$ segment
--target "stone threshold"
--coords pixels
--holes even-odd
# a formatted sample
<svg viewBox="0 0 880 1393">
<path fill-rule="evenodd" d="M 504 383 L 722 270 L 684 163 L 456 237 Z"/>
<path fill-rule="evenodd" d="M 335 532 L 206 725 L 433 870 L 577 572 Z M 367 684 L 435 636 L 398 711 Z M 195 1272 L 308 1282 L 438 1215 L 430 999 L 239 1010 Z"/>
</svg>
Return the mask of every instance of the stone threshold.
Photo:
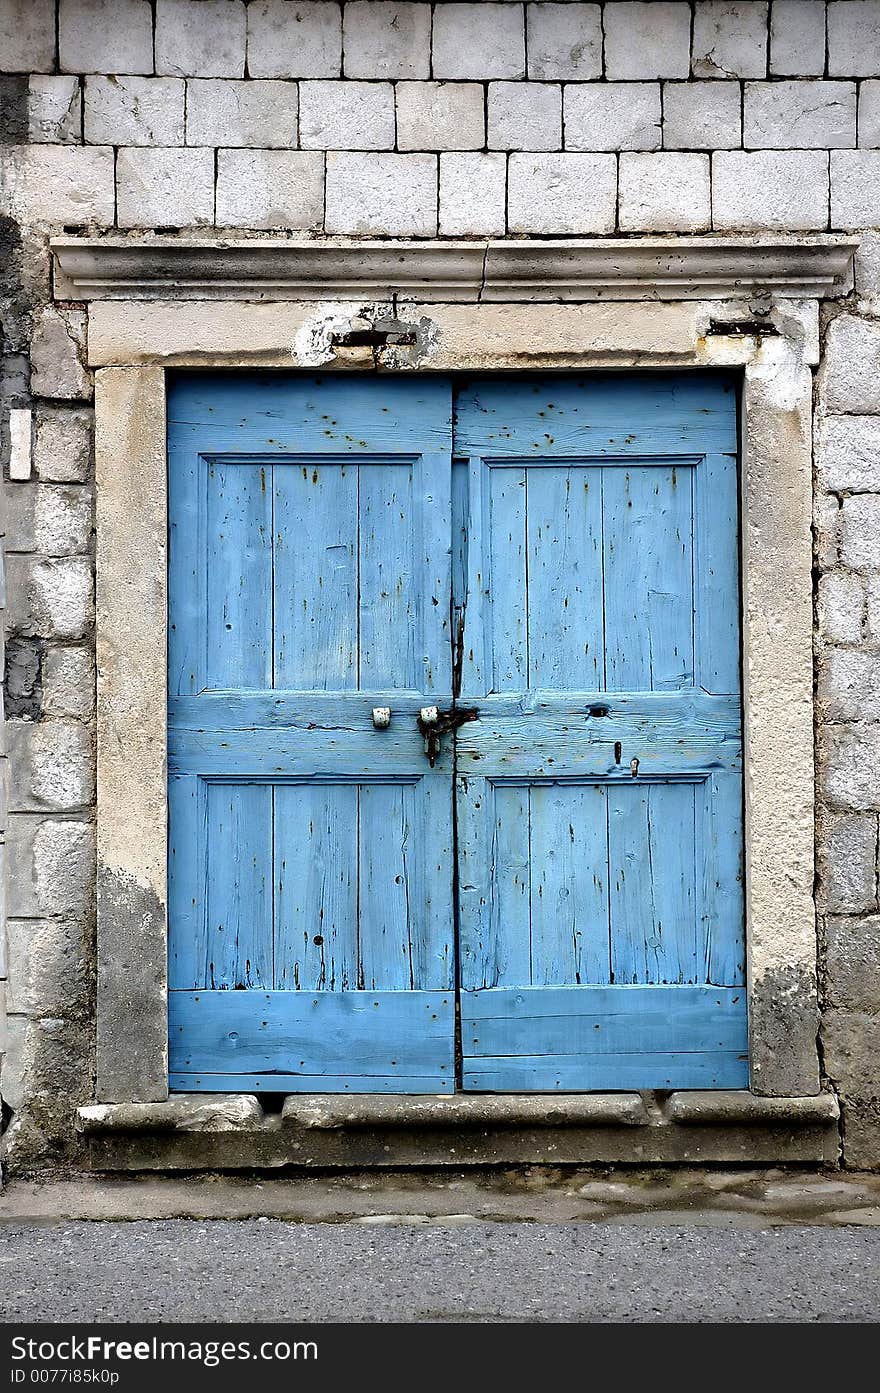
<svg viewBox="0 0 880 1393">
<path fill-rule="evenodd" d="M 103 1171 L 382 1168 L 519 1165 L 794 1163 L 837 1164 L 839 1104 L 830 1092 L 811 1097 L 765 1098 L 743 1091 L 532 1095 L 288 1095 L 277 1113 L 265 1111 L 256 1095 L 177 1094 L 164 1102 L 95 1104 L 78 1109 L 77 1127 L 86 1141 L 91 1169 Z"/>
</svg>

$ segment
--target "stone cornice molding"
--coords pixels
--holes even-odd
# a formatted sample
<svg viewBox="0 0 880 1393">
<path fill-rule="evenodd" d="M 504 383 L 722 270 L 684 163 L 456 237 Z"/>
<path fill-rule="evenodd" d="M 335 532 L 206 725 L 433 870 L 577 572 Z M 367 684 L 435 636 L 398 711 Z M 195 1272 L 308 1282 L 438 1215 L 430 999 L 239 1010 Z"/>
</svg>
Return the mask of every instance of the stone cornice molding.
<svg viewBox="0 0 880 1393">
<path fill-rule="evenodd" d="M 772 235 L 573 240 L 403 241 L 342 239 L 230 238 L 207 239 L 160 237 L 54 238 L 51 244 L 56 258 L 55 293 L 56 299 L 191 300 L 337 300 L 369 302 L 401 298 L 426 302 L 490 302 L 794 298 L 815 299 L 845 294 L 851 287 L 851 265 L 858 238 L 844 234 L 776 234 Z"/>
</svg>

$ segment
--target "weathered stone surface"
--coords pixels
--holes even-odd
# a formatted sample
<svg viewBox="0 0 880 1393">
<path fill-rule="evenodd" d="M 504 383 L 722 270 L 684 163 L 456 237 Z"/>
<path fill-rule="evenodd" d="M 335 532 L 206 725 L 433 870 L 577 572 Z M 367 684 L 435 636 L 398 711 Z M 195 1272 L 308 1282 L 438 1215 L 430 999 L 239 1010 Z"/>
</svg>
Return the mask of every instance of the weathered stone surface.
<svg viewBox="0 0 880 1393">
<path fill-rule="evenodd" d="M 342 30 L 341 5 L 330 0 L 252 0 L 247 9 L 247 58 L 249 75 L 253 78 L 264 77 L 320 78 L 340 76 L 342 59 Z"/>
<path fill-rule="evenodd" d="M 859 298 L 859 311 L 880 318 L 880 232 L 866 231 L 860 234 L 859 243 L 854 259 L 854 271 L 855 285 Z"/>
<path fill-rule="evenodd" d="M 716 230 L 742 231 L 820 229 L 828 225 L 828 155 L 818 151 L 765 151 L 757 152 L 719 151 L 712 156 L 713 202 L 713 224 Z"/>
<path fill-rule="evenodd" d="M 877 874 L 878 838 L 877 816 L 872 814 L 827 814 L 823 820 L 820 830 L 819 845 L 823 906 L 833 913 L 856 913 L 876 908 L 878 892 Z"/>
<path fill-rule="evenodd" d="M 219 225 L 271 228 L 319 229 L 323 218 L 323 157 L 315 151 L 249 150 L 226 149 L 218 152 L 216 207 L 216 220 Z"/>
<path fill-rule="evenodd" d="M 770 73 L 777 76 L 822 76 L 825 68 L 825 6 L 812 0 L 773 0 L 770 13 Z"/>
<path fill-rule="evenodd" d="M 488 132 L 489 149 L 532 151 L 556 150 L 562 145 L 562 89 L 558 84 L 540 83 L 493 82 L 489 84 L 487 104 Z"/>
<path fill-rule="evenodd" d="M 95 894 L 95 844 L 94 827 L 89 821 L 51 818 L 29 814 L 10 814 L 8 828 L 9 871 L 8 888 L 9 895 L 8 912 L 11 917 L 32 918 L 68 916 L 85 920 L 93 910 Z"/>
<path fill-rule="evenodd" d="M 32 389 L 36 395 L 52 398 L 82 399 L 91 396 L 91 382 L 84 364 L 85 352 L 86 314 L 79 310 L 58 310 L 48 306 L 42 312 L 33 329 L 30 352 L 32 369 L 31 380 Z"/>
<path fill-rule="evenodd" d="M 856 144 L 856 86 L 852 81 L 790 81 L 750 82 L 745 83 L 743 138 L 746 147 L 777 149 L 851 147 Z"/>
<path fill-rule="evenodd" d="M 347 0 L 344 9 L 344 69 L 346 77 L 400 79 L 429 77 L 431 58 L 431 6 L 426 3 L 399 3 L 395 0 Z"/>
<path fill-rule="evenodd" d="M 86 77 L 85 89 L 84 128 L 86 141 L 95 144 L 130 146 L 178 146 L 184 144 L 185 81 L 178 78 L 155 78 L 131 76 L 95 76 Z"/>
<path fill-rule="evenodd" d="M 7 632 L 65 639 L 80 639 L 87 633 L 93 618 L 92 598 L 93 588 L 91 561 L 86 557 L 75 557 L 48 559 L 12 554 L 7 559 L 8 600 L 7 617 Z"/>
<path fill-rule="evenodd" d="M 63 71 L 73 73 L 116 72 L 130 74 L 147 74 L 153 72 L 153 45 L 152 8 L 148 0 L 60 0 L 58 21 L 60 65 Z"/>
<path fill-rule="evenodd" d="M 845 498 L 841 506 L 840 543 L 840 556 L 844 564 L 856 568 L 875 568 L 880 566 L 880 496 L 864 494 Z"/>
<path fill-rule="evenodd" d="M 485 92 L 482 84 L 443 82 L 399 82 L 396 87 L 397 129 L 397 148 L 402 151 L 434 151 L 481 150 L 485 144 Z"/>
<path fill-rule="evenodd" d="M 826 726 L 820 733 L 820 765 L 821 787 L 830 806 L 855 811 L 880 810 L 880 729 L 873 724 Z"/>
<path fill-rule="evenodd" d="M 692 70 L 695 77 L 724 78 L 749 78 L 764 77 L 767 69 L 767 30 L 768 4 L 755 0 L 740 0 L 732 3 L 728 0 L 697 0 L 694 13 Z"/>
<path fill-rule="evenodd" d="M 877 75 L 877 55 L 880 50 L 880 7 L 875 0 L 832 0 L 827 9 L 828 70 L 830 75 L 860 77 Z"/>
<path fill-rule="evenodd" d="M 661 140 L 661 96 L 659 83 L 622 83 L 592 83 L 567 85 L 564 89 L 565 141 L 566 149 L 588 151 L 653 150 L 659 148 Z"/>
<path fill-rule="evenodd" d="M 736 148 L 742 145 L 742 101 L 740 85 L 735 82 L 666 82 L 663 89 L 663 146 L 668 149 L 706 150 Z"/>
<path fill-rule="evenodd" d="M 880 1170 L 880 1103 L 845 1097 L 843 1101 L 844 1133 L 844 1156 L 847 1167 L 856 1170 Z"/>
<path fill-rule="evenodd" d="M 81 486 L 53 485 L 31 482 L 10 492 L 7 502 L 6 552 L 37 552 L 45 556 L 63 556 L 87 553 L 90 547 L 92 524 L 91 490 Z"/>
<path fill-rule="evenodd" d="M 820 421 L 816 455 L 819 480 L 826 489 L 841 491 L 880 491 L 880 417 L 870 416 L 838 415 L 827 417 Z"/>
<path fill-rule="evenodd" d="M 690 70 L 690 40 L 691 18 L 689 5 L 656 0 L 651 3 L 626 3 L 614 1 L 605 5 L 603 18 L 605 38 L 605 76 L 612 80 L 625 80 L 659 78 L 686 78 Z"/>
<path fill-rule="evenodd" d="M 880 917 L 873 915 L 866 917 L 846 917 L 832 914 L 826 922 L 826 996 L 833 1006 L 876 1014 L 877 1006 L 876 984 L 880 975 Z M 880 1079 L 875 1068 L 873 1083 L 875 1093 L 880 1093 Z"/>
<path fill-rule="evenodd" d="M 117 161 L 117 220 L 120 227 L 178 227 L 212 223 L 214 216 L 214 154 L 210 149 L 131 148 L 119 150 Z"/>
<path fill-rule="evenodd" d="M 175 76 L 244 77 L 246 38 L 246 7 L 242 0 L 156 0 L 155 35 L 156 73 Z"/>
<path fill-rule="evenodd" d="M 880 1084 L 876 1062 L 880 1054 L 880 1014 L 848 1008 L 826 1010 L 821 1030 L 827 1074 L 839 1090 L 845 1094 L 854 1094 L 862 1098 L 877 1098 L 880 1094 Z"/>
<path fill-rule="evenodd" d="M 296 145 L 298 136 L 298 97 L 296 84 L 279 81 L 241 81 L 218 79 L 190 79 L 187 85 L 186 141 L 188 145 L 263 148 L 284 148 Z"/>
<path fill-rule="evenodd" d="M 327 157 L 326 213 L 325 224 L 327 233 L 380 234 L 395 236 L 434 236 L 437 229 L 437 156 L 427 154 L 366 153 L 362 154 L 330 152 Z"/>
<path fill-rule="evenodd" d="M 9 412 L 9 436 L 10 440 L 8 469 L 10 481 L 22 481 L 30 478 L 32 469 L 32 428 L 33 412 L 28 408 L 12 408 Z"/>
<path fill-rule="evenodd" d="M 44 223 L 84 226 L 89 224 L 112 225 L 114 218 L 114 162 L 112 148 L 59 145 L 35 145 L 0 149 L 0 186 L 4 191 L 8 214 L 25 225 Z"/>
<path fill-rule="evenodd" d="M 484 80 L 488 78 L 521 78 L 525 76 L 525 49 L 523 7 L 488 0 L 481 3 L 445 3 L 434 8 L 432 48 L 432 70 L 434 78 Z"/>
<path fill-rule="evenodd" d="M 880 653 L 833 648 L 826 651 L 820 671 L 819 693 L 827 720 L 838 721 L 880 720 Z"/>
<path fill-rule="evenodd" d="M 45 720 L 40 722 L 14 721 L 7 723 L 7 737 L 10 765 L 10 812 L 44 811 L 69 812 L 86 808 L 93 803 L 95 794 L 93 741 L 91 733 L 83 723 L 58 720 Z"/>
<path fill-rule="evenodd" d="M 41 480 L 59 482 L 85 482 L 91 475 L 91 447 L 92 417 L 89 411 L 53 409 L 43 409 L 38 413 L 35 427 L 33 459 L 35 475 Z"/>
<path fill-rule="evenodd" d="M 92 930 L 75 920 L 28 920 L 9 918 L 6 923 L 9 963 L 7 1006 L 11 1013 L 33 1016 L 87 1016 L 89 1009 L 90 976 L 88 958 Z"/>
<path fill-rule="evenodd" d="M 601 6 L 594 3 L 576 3 L 572 0 L 568 3 L 529 3 L 526 7 L 528 74 L 530 79 L 581 81 L 602 76 L 602 45 Z"/>
<path fill-rule="evenodd" d="M 614 155 L 567 153 L 546 155 L 512 154 L 509 159 L 508 182 L 508 230 L 512 233 L 543 233 L 561 235 L 608 233 L 614 229 L 617 179 Z"/>
<path fill-rule="evenodd" d="M 24 5 L 18 0 L 0 0 L 0 72 L 18 73 L 51 72 L 54 66 L 55 50 L 55 0 L 28 0 Z"/>
<path fill-rule="evenodd" d="M 40 638 L 12 637 L 6 641 L 4 654 L 5 662 L 3 689 L 4 714 L 6 719 L 39 720 L 42 714 L 42 666 L 46 644 Z M 2 948 L 0 948 L 0 979 L 2 979 Z M 0 863 L 4 876 L 6 872 L 5 864 Z M 5 879 L 1 893 L 5 895 Z"/>
<path fill-rule="evenodd" d="M 669 153 L 646 154 L 623 152 L 619 161 L 619 226 L 622 231 L 702 231 L 709 227 L 711 219 L 710 167 L 708 155 Z"/>
<path fill-rule="evenodd" d="M 822 401 L 828 411 L 841 414 L 880 413 L 880 325 L 865 321 L 845 313 L 835 318 L 828 329 L 824 366 L 820 376 Z"/>
<path fill-rule="evenodd" d="M 300 83 L 300 143 L 304 149 L 369 150 L 392 150 L 395 139 L 394 89 L 390 83 L 316 81 Z"/>
<path fill-rule="evenodd" d="M 874 227 L 880 222 L 880 150 L 834 150 L 830 156 L 831 198 L 831 223 L 834 228 L 854 229 Z"/>
<path fill-rule="evenodd" d="M 866 609 L 866 596 L 864 580 L 861 576 L 845 571 L 832 571 L 820 576 L 818 594 L 818 613 L 820 633 L 825 640 L 832 643 L 857 644 L 862 641 Z"/>
<path fill-rule="evenodd" d="M 33 143 L 78 143 L 81 138 L 81 95 L 77 77 L 59 76 L 31 77 L 28 87 L 28 112 L 29 140 Z"/>
<path fill-rule="evenodd" d="M 183 1129 L 196 1132 L 223 1133 L 261 1125 L 265 1116 L 258 1100 L 254 1095 L 236 1094 L 218 1098 L 197 1094 L 180 1093 L 160 1103 L 96 1104 L 79 1109 L 77 1116 L 77 1129 L 88 1134 L 118 1131 L 136 1132 Z"/>
<path fill-rule="evenodd" d="M 551 1097 L 506 1097 L 455 1095 L 444 1097 L 398 1097 L 377 1094 L 329 1095 L 289 1095 L 282 1110 L 282 1125 L 295 1126 L 308 1130 L 369 1129 L 386 1126 L 404 1128 L 516 1127 L 601 1126 L 644 1126 L 648 1120 L 643 1100 L 637 1092 L 616 1094 L 572 1095 L 558 1094 Z"/>
<path fill-rule="evenodd" d="M 442 236 L 500 236 L 505 232 L 506 210 L 506 157 L 502 154 L 464 153 L 445 153 L 440 155 L 439 230 Z"/>
<path fill-rule="evenodd" d="M 758 1097 L 745 1090 L 673 1091 L 663 1110 L 671 1120 L 693 1126 L 714 1125 L 722 1122 L 739 1125 L 761 1125 L 771 1121 L 786 1122 L 794 1126 L 836 1122 L 839 1116 L 837 1099 L 831 1093 L 821 1093 L 811 1097 Z"/>
<path fill-rule="evenodd" d="M 70 647 L 50 646 L 45 652 L 42 663 L 42 705 L 47 716 L 67 718 L 89 721 L 94 714 L 95 700 L 95 664 L 92 652 L 87 647 Z"/>
</svg>

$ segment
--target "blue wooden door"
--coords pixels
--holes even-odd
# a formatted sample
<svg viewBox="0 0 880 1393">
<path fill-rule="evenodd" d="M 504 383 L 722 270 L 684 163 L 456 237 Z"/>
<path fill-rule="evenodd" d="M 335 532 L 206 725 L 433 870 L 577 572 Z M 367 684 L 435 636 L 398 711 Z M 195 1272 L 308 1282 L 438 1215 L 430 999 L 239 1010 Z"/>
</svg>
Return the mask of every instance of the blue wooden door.
<svg viewBox="0 0 880 1393">
<path fill-rule="evenodd" d="M 430 768 L 414 723 L 419 708 L 451 692 L 450 595 L 451 398 L 448 382 L 266 376 L 186 376 L 173 382 L 169 397 L 169 733 L 170 1077 L 172 1089 L 211 1090 L 452 1092 L 454 1085 L 454 985 L 451 749 Z M 394 713 L 389 729 L 375 729 L 371 709 L 388 705 Z"/>
<path fill-rule="evenodd" d="M 737 540 L 737 443 L 735 391 L 716 376 L 645 376 L 534 381 L 482 378 L 457 394 L 455 428 L 460 528 L 457 607 L 464 623 L 461 705 L 480 709 L 480 720 L 460 727 L 457 752 L 462 1080 L 466 1090 L 536 1090 L 743 1087 L 748 1078 L 741 855 L 742 809 Z"/>
</svg>

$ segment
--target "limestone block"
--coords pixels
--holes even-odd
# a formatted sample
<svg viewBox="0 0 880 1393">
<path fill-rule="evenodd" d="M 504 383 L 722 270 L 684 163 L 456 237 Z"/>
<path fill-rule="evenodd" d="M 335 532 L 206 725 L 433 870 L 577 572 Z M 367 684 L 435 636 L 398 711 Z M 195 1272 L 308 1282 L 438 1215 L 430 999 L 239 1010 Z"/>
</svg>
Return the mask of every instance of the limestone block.
<svg viewBox="0 0 880 1393">
<path fill-rule="evenodd" d="M 835 318 L 828 329 L 824 367 L 820 374 L 821 401 L 829 412 L 842 414 L 880 413 L 880 325 L 845 314 Z"/>
<path fill-rule="evenodd" d="M 430 77 L 431 45 L 431 6 L 426 3 L 398 3 L 394 0 L 348 0 L 344 8 L 343 46 L 345 75 L 354 78 L 418 79 Z"/>
<path fill-rule="evenodd" d="M 327 233 L 376 234 L 394 236 L 435 236 L 437 228 L 437 157 L 429 154 L 367 153 L 331 153 L 327 155 L 326 228 Z"/>
<path fill-rule="evenodd" d="M 29 137 L 30 143 L 79 143 L 81 136 L 81 97 L 78 79 L 72 76 L 31 76 L 28 86 L 28 117 Z"/>
<path fill-rule="evenodd" d="M 862 150 L 847 151 L 835 150 L 830 154 L 831 188 L 831 224 L 833 228 L 850 229 L 874 227 L 880 223 L 880 150 Z"/>
<path fill-rule="evenodd" d="M 873 77 L 878 75 L 878 54 L 880 50 L 880 3 L 876 0 L 832 0 L 827 9 L 828 72 L 833 76 Z"/>
<path fill-rule="evenodd" d="M 444 79 L 471 79 L 479 81 L 492 78 L 521 78 L 525 76 L 524 6 L 485 0 L 484 3 L 445 3 L 434 7 L 432 51 L 434 77 Z"/>
<path fill-rule="evenodd" d="M 742 105 L 740 84 L 736 82 L 666 82 L 663 91 L 663 146 L 668 149 L 706 150 L 736 148 L 742 144 Z"/>
<path fill-rule="evenodd" d="M 514 154 L 510 156 L 508 178 L 508 230 L 513 233 L 543 233 L 561 235 L 608 233 L 614 230 L 616 209 L 616 158 L 610 154 L 565 153 L 561 154 Z"/>
<path fill-rule="evenodd" d="M 864 578 L 867 604 L 867 624 L 869 641 L 875 645 L 880 644 L 880 575 L 869 575 Z"/>
<path fill-rule="evenodd" d="M 216 220 L 220 226 L 282 227 L 307 230 L 320 229 L 323 215 L 323 157 L 317 151 L 245 150 L 229 149 L 218 152 Z"/>
<path fill-rule="evenodd" d="M 776 76 L 822 76 L 825 68 L 825 5 L 814 0 L 773 0 L 770 16 L 770 73 Z"/>
<path fill-rule="evenodd" d="M 342 57 L 342 32 L 341 5 L 330 0 L 252 0 L 247 10 L 247 62 L 250 77 L 324 78 L 340 76 Z"/>
<path fill-rule="evenodd" d="M 694 15 L 692 72 L 697 77 L 720 78 L 754 78 L 766 76 L 767 68 L 767 30 L 768 4 L 754 0 L 741 0 L 737 3 L 730 3 L 726 0 L 697 0 Z"/>
<path fill-rule="evenodd" d="M 284 148 L 298 145 L 298 96 L 296 84 L 280 81 L 244 81 L 220 79 L 190 79 L 187 84 L 186 127 L 186 143 L 190 145 L 265 148 Z"/>
<path fill-rule="evenodd" d="M 394 90 L 391 84 L 382 82 L 336 81 L 313 81 L 300 83 L 300 144 L 304 149 L 393 150 L 395 138 Z"/>
<path fill-rule="evenodd" d="M 101 73 L 149 74 L 153 72 L 153 42 L 152 7 L 148 0 L 60 0 L 58 22 L 60 64 L 62 71 L 76 73 Z"/>
<path fill-rule="evenodd" d="M 85 920 L 93 912 L 95 877 L 95 846 L 94 825 L 85 819 L 50 818 L 32 814 L 10 814 L 8 835 L 9 867 L 8 889 L 9 895 L 8 911 L 11 917 L 23 918 L 69 916 Z"/>
<path fill-rule="evenodd" d="M 530 3 L 526 6 L 528 73 L 529 79 L 581 81 L 602 77 L 602 39 L 601 6 L 594 3 L 574 3 Z"/>
<path fill-rule="evenodd" d="M 852 811 L 876 811 L 880 806 L 880 729 L 874 724 L 827 726 L 820 734 L 820 786 L 832 807 Z"/>
<path fill-rule="evenodd" d="M 11 1013 L 35 1016 L 62 1017 L 87 1014 L 90 984 L 88 961 L 90 930 L 75 920 L 35 920 L 9 918 L 6 925 L 9 961 L 7 1006 Z"/>
<path fill-rule="evenodd" d="M 826 924 L 826 995 L 834 1006 L 877 1013 L 877 984 L 880 979 L 880 917 L 873 915 L 869 917 L 859 918 L 830 916 Z M 876 1062 L 880 1084 L 880 1058 Z"/>
<path fill-rule="evenodd" d="M 178 146 L 184 144 L 185 82 L 178 78 L 149 78 L 133 76 L 88 76 L 85 85 L 84 131 L 88 143 L 128 146 Z"/>
<path fill-rule="evenodd" d="M 52 646 L 46 649 L 42 662 L 42 694 L 43 710 L 47 716 L 89 721 L 95 711 L 95 661 L 92 653 L 87 647 Z"/>
<path fill-rule="evenodd" d="M 880 1013 L 842 1008 L 827 1010 L 822 1019 L 821 1035 L 825 1056 L 825 1066 L 828 1076 L 841 1091 L 869 1098 L 880 1098 Z"/>
<path fill-rule="evenodd" d="M 119 150 L 117 161 L 117 219 L 120 227 L 178 227 L 213 223 L 214 217 L 214 153 L 211 149 L 129 148 Z"/>
<path fill-rule="evenodd" d="M 20 73 L 51 72 L 55 64 L 55 0 L 0 0 L 0 72 Z"/>
<path fill-rule="evenodd" d="M 442 236 L 501 236 L 505 233 L 506 199 L 506 157 L 502 154 L 464 153 L 445 153 L 440 155 L 439 230 Z"/>
<path fill-rule="evenodd" d="M 880 720 L 880 653 L 859 651 L 851 648 L 831 648 L 825 651 L 820 668 L 818 691 L 826 719 L 837 722 L 848 722 Z"/>
<path fill-rule="evenodd" d="M 876 148 L 880 146 L 880 81 L 865 81 L 860 84 L 858 123 L 858 142 L 860 146 Z"/>
<path fill-rule="evenodd" d="M 565 141 L 567 149 L 588 151 L 653 150 L 659 148 L 661 139 L 661 96 L 659 83 L 621 83 L 568 84 L 564 89 Z"/>
<path fill-rule="evenodd" d="M 95 796 L 94 749 L 92 734 L 83 722 L 52 719 L 39 722 L 11 721 L 6 724 L 10 766 L 10 812 L 46 811 L 69 812 L 90 806 Z"/>
<path fill-rule="evenodd" d="M 855 569 L 880 567 L 880 494 L 861 494 L 844 498 L 841 509 L 840 538 L 840 554 L 842 563 Z"/>
<path fill-rule="evenodd" d="M 763 151 L 759 152 L 719 151 L 712 156 L 713 204 L 713 225 L 716 230 L 731 231 L 804 230 L 825 228 L 828 220 L 828 154 L 817 151 Z"/>
<path fill-rule="evenodd" d="M 91 379 L 84 365 L 85 354 L 86 314 L 79 310 L 58 310 L 53 307 L 46 307 L 35 322 L 30 345 L 31 367 L 31 386 L 35 395 L 53 398 L 83 399 L 92 395 Z"/>
<path fill-rule="evenodd" d="M 93 621 L 93 581 L 91 560 L 86 557 L 42 558 L 13 554 L 7 558 L 7 582 L 8 590 L 7 633 L 38 635 L 42 637 L 75 640 L 84 637 Z"/>
<path fill-rule="evenodd" d="M 844 1163 L 848 1168 L 858 1170 L 880 1170 L 880 1104 L 874 1101 L 866 1101 L 845 1096 L 841 1099 L 844 1122 Z"/>
<path fill-rule="evenodd" d="M 490 149 L 531 151 L 558 150 L 562 144 L 562 88 L 557 84 L 534 82 L 525 84 L 514 82 L 494 82 L 489 84 L 487 103 L 488 145 Z"/>
<path fill-rule="evenodd" d="M 743 142 L 746 147 L 775 149 L 849 147 L 856 145 L 856 83 L 840 81 L 783 80 L 771 82 L 746 82 L 744 92 Z"/>
<path fill-rule="evenodd" d="M 242 0 L 156 0 L 155 35 L 156 73 L 177 76 L 226 77 L 243 77 L 245 69 L 246 29 L 246 7 Z"/>
<path fill-rule="evenodd" d="M 446 82 L 404 82 L 396 85 L 397 129 L 397 148 L 402 151 L 442 151 L 481 150 L 485 144 L 485 92 L 482 84 Z"/>
<path fill-rule="evenodd" d="M 860 298 L 858 308 L 863 313 L 880 317 L 880 232 L 866 231 L 860 235 L 859 243 L 854 260 L 854 277 L 856 290 Z"/>
<path fill-rule="evenodd" d="M 6 552 L 36 552 L 44 556 L 63 556 L 86 553 L 90 546 L 92 526 L 92 501 L 90 488 L 77 485 L 60 485 L 31 482 L 10 490 L 7 496 Z"/>
<path fill-rule="evenodd" d="M 604 5 L 605 59 L 605 76 L 611 80 L 632 80 L 658 78 L 686 78 L 690 71 L 691 8 L 689 4 L 656 0 L 652 3 L 624 3 L 619 0 Z"/>
<path fill-rule="evenodd" d="M 857 913 L 877 906 L 877 872 L 878 830 L 876 813 L 859 814 L 828 814 L 820 830 L 819 845 L 823 906 L 834 913 Z M 832 950 L 833 920 L 828 925 L 828 947 Z M 845 993 L 835 998 L 840 1004 L 848 998 Z"/>
<path fill-rule="evenodd" d="M 33 414 L 29 408 L 12 408 L 9 412 L 9 435 L 10 439 L 9 458 L 9 477 L 11 481 L 30 479 L 32 470 L 32 440 L 33 430 L 32 426 Z"/>
<path fill-rule="evenodd" d="M 864 579 L 857 574 L 836 570 L 820 576 L 818 590 L 818 608 L 819 630 L 823 639 L 831 643 L 856 644 L 862 642 L 862 632 L 866 611 L 866 597 Z"/>
<path fill-rule="evenodd" d="M 25 225 L 44 222 L 67 225 L 112 225 L 114 218 L 114 156 L 111 148 L 58 145 L 32 145 L 28 147 L 10 147 L 0 150 L 0 187 L 3 191 L 7 214 Z"/>
<path fill-rule="evenodd" d="M 833 491 L 880 491 L 880 416 L 835 415 L 826 417 L 819 422 L 816 450 L 817 475 L 822 486 Z"/>
<path fill-rule="evenodd" d="M 620 157 L 619 174 L 619 224 L 621 231 L 703 231 L 711 225 L 710 167 L 708 154 L 670 153 L 647 154 L 623 152 Z"/>
<path fill-rule="evenodd" d="M 33 463 L 36 476 L 41 480 L 57 482 L 85 482 L 91 475 L 92 419 L 90 411 L 41 408 L 37 413 L 34 434 Z"/>
</svg>

